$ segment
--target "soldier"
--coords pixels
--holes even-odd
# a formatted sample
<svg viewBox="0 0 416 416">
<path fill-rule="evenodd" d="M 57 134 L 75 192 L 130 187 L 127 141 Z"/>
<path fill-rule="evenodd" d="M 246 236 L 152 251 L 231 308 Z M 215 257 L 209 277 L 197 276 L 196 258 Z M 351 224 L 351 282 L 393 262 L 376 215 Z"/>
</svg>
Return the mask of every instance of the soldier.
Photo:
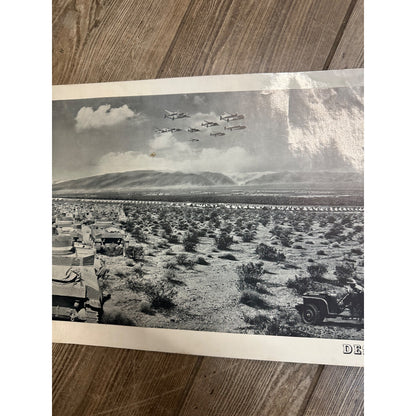
<svg viewBox="0 0 416 416">
<path fill-rule="evenodd" d="M 351 314 L 354 315 L 358 315 L 361 321 L 363 317 L 364 295 L 364 288 L 360 285 L 358 285 L 354 278 L 348 278 L 346 283 L 349 285 L 347 298 L 345 299 L 350 306 Z"/>
</svg>

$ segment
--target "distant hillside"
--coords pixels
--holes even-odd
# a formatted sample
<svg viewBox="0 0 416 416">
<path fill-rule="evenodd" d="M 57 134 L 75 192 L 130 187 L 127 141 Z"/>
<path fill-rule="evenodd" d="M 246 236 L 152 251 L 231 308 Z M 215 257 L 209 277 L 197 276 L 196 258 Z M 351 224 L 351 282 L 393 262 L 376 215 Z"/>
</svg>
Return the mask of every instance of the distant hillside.
<svg viewBox="0 0 416 416">
<path fill-rule="evenodd" d="M 363 174 L 356 172 L 338 172 L 318 171 L 302 172 L 298 171 L 294 172 L 290 171 L 283 171 L 285 172 L 269 173 L 245 182 L 245 185 L 259 185 L 274 184 L 307 183 L 321 184 L 330 183 L 353 183 L 359 185 L 363 185 Z"/>
<path fill-rule="evenodd" d="M 113 173 L 84 178 L 57 183 L 52 186 L 53 192 L 62 191 L 88 191 L 112 189 L 131 189 L 145 187 L 156 187 L 197 186 L 233 185 L 236 183 L 227 176 L 220 173 L 210 172 L 193 173 L 149 171 L 136 171 Z"/>
</svg>

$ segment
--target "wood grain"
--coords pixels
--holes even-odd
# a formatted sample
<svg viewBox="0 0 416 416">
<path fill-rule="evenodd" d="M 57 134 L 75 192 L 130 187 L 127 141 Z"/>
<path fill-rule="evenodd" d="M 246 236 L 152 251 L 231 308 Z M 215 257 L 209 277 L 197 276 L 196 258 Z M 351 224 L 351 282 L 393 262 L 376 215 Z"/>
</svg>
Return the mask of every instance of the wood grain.
<svg viewBox="0 0 416 416">
<path fill-rule="evenodd" d="M 203 361 L 179 415 L 184 416 L 198 416 L 221 415 L 225 416 L 274 415 L 294 416 L 299 414 L 315 383 L 321 371 L 324 366 L 287 363 L 255 361 L 251 360 L 221 359 L 206 357 Z"/>
<path fill-rule="evenodd" d="M 363 388 L 364 380 L 364 372 L 363 368 L 329 366 L 325 366 L 311 397 L 305 410 L 304 416 L 360 416 L 364 414 L 364 393 Z"/>
<path fill-rule="evenodd" d="M 110 348 L 73 345 L 53 344 L 53 414 L 61 416 L 78 415 L 107 415 L 121 416 L 134 415 L 176 415 L 183 401 L 182 397 L 187 390 L 195 368 L 201 359 L 195 356 L 149 352 Z"/>
<path fill-rule="evenodd" d="M 217 74 L 317 70 L 322 69 L 350 3 L 343 0 L 322 0 L 318 2 L 314 0 L 264 0 L 260 3 L 255 0 L 238 1 L 234 0 L 196 0 L 190 6 L 159 72 L 158 77 L 188 76 Z"/>
<path fill-rule="evenodd" d="M 339 43 L 328 67 L 330 69 L 360 68 L 364 67 L 364 0 L 358 0 L 348 20 Z"/>
<path fill-rule="evenodd" d="M 159 0 L 151 1 L 123 0 L 119 1 L 89 0 L 79 0 L 67 1 L 61 0 L 54 2 L 53 13 L 53 47 L 52 56 L 54 84 L 62 84 L 155 78 L 162 62 L 189 4 L 190 0 Z"/>
</svg>

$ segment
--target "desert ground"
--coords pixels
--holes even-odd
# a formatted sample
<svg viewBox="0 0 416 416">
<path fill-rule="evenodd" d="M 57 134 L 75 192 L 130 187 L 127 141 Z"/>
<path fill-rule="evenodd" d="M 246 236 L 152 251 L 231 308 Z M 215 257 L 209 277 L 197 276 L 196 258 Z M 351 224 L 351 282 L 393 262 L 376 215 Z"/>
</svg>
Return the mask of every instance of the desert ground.
<svg viewBox="0 0 416 416">
<path fill-rule="evenodd" d="M 191 204 L 142 204 L 78 202 L 54 202 L 54 210 L 75 209 L 85 231 L 88 226 L 84 213 L 93 210 L 95 219 L 110 220 L 130 237 L 125 257 L 111 247 L 97 249 L 97 262 L 107 269 L 106 275 L 98 280 L 103 292 L 112 296 L 104 305 L 103 323 L 205 331 L 346 339 L 364 339 L 363 323 L 357 320 L 327 319 L 320 325 L 305 325 L 294 306 L 302 302 L 302 294 L 308 291 L 332 291 L 341 296 L 346 292 L 346 279 L 353 276 L 360 285 L 364 286 L 364 241 L 363 214 L 361 210 L 314 211 L 299 209 L 279 210 L 272 206 L 253 207 L 243 206 L 195 206 Z"/>
</svg>

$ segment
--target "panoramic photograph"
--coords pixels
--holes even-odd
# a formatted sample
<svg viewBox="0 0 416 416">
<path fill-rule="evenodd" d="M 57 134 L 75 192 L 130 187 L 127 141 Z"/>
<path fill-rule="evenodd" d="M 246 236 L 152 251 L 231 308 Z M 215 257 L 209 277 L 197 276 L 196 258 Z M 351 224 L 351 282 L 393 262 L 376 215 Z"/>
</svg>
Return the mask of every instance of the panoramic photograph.
<svg viewBox="0 0 416 416">
<path fill-rule="evenodd" d="M 85 323 L 261 335 L 358 340 L 364 340 L 364 193 L 363 86 L 220 92 L 79 99 L 53 101 L 52 251 L 52 319 Z"/>
</svg>

